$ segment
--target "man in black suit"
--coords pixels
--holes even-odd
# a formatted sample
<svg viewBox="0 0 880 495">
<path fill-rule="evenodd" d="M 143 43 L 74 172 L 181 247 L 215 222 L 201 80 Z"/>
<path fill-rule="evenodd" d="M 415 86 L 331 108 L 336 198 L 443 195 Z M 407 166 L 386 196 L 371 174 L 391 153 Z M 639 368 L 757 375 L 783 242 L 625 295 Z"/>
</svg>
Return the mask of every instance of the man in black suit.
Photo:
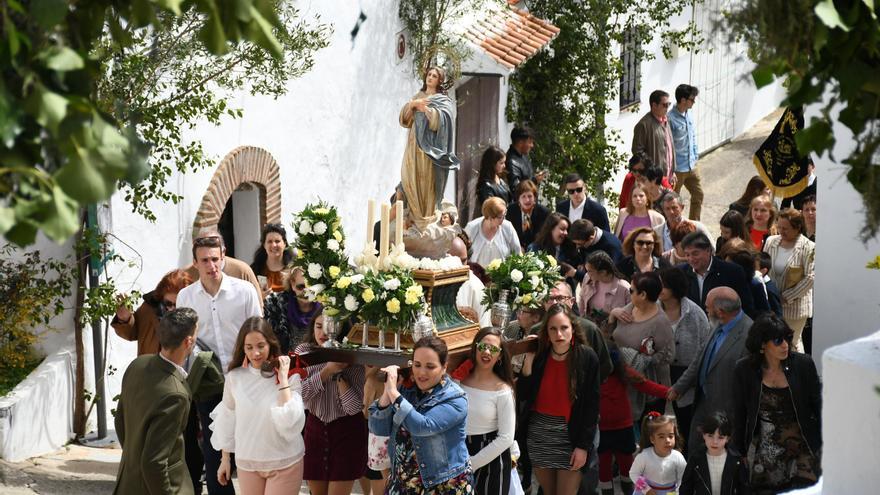
<svg viewBox="0 0 880 495">
<path fill-rule="evenodd" d="M 559 202 L 556 206 L 556 211 L 568 217 L 571 222 L 581 219 L 586 219 L 592 222 L 592 224 L 601 229 L 607 231 L 611 231 L 606 209 L 599 203 L 587 197 L 584 187 L 584 182 L 578 173 L 570 173 L 564 179 L 565 189 L 570 199 Z"/>
<path fill-rule="evenodd" d="M 515 126 L 511 133 L 511 144 L 506 154 L 507 180 L 511 191 L 515 191 L 520 182 L 526 180 L 531 180 L 537 187 L 546 178 L 546 171 L 535 173 L 529 155 L 530 151 L 534 148 L 534 133 L 530 128 L 523 126 Z"/>
<path fill-rule="evenodd" d="M 713 245 L 707 236 L 700 232 L 692 232 L 681 241 L 688 263 L 678 266 L 683 269 L 689 280 L 687 297 L 701 306 L 705 312 L 707 295 L 713 288 L 725 286 L 733 289 L 738 295 L 741 301 L 742 309 L 748 316 L 754 316 L 754 306 L 749 284 L 747 277 L 740 266 L 724 261 L 713 255 Z"/>
<path fill-rule="evenodd" d="M 524 253 L 534 240 L 550 213 L 546 207 L 537 203 L 537 186 L 530 180 L 524 180 L 519 183 L 515 192 L 515 201 L 508 208 L 506 218 L 513 226 L 518 236 L 522 248 Z"/>
</svg>

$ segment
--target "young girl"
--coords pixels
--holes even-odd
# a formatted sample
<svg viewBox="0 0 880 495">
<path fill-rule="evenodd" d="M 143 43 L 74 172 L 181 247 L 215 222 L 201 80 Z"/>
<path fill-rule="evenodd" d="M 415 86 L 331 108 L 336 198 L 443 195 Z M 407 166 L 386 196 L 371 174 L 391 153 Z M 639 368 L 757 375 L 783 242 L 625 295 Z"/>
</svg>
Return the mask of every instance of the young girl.
<svg viewBox="0 0 880 495">
<path fill-rule="evenodd" d="M 726 448 L 727 444 L 732 432 L 732 426 L 726 415 L 720 412 L 716 412 L 706 417 L 698 429 L 702 434 L 707 450 L 691 454 L 684 472 L 679 495 L 740 495 L 749 493 L 748 474 L 747 468 L 741 457 Z"/>
<path fill-rule="evenodd" d="M 675 448 L 680 439 L 677 426 L 673 417 L 651 411 L 642 420 L 640 444 L 642 449 L 635 459 L 629 473 L 631 479 L 635 484 L 634 494 L 643 495 L 663 495 L 674 492 L 681 482 L 686 466 L 686 462 L 682 454 Z"/>
<path fill-rule="evenodd" d="M 600 385 L 600 442 L 598 447 L 599 463 L 599 485 L 604 495 L 613 495 L 613 460 L 616 458 L 620 473 L 628 473 L 633 462 L 633 454 L 636 449 L 630 400 L 627 389 L 629 385 L 643 393 L 663 399 L 670 388 L 647 379 L 627 364 L 625 352 L 630 351 L 635 354 L 632 350 L 621 351 L 613 342 L 607 342 L 614 369 L 608 379 Z M 633 487 L 629 481 L 621 479 L 621 486 L 625 494 L 631 494 Z"/>
<path fill-rule="evenodd" d="M 224 387 L 223 400 L 211 414 L 213 434 L 211 444 L 223 454 L 218 473 L 218 482 L 224 486 L 231 483 L 232 473 L 230 453 L 235 451 L 241 492 L 246 495 L 256 495 L 298 492 L 302 483 L 303 471 L 304 444 L 301 433 L 305 423 L 305 416 L 299 375 L 295 374 L 288 381 L 289 357 L 280 355 L 279 344 L 270 325 L 258 316 L 246 319 L 238 334 Z M 278 360 L 277 370 L 267 376 L 261 372 L 261 366 L 274 358 Z"/>
</svg>

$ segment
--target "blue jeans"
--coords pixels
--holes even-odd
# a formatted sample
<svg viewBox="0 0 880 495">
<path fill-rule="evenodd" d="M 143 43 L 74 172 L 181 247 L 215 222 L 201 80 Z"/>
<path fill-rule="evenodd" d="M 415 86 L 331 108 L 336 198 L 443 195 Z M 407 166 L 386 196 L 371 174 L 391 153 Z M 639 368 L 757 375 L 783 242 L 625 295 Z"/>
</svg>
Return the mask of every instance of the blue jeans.
<svg viewBox="0 0 880 495">
<path fill-rule="evenodd" d="M 212 422 L 210 414 L 214 409 L 222 400 L 222 393 L 203 402 L 197 402 L 198 415 L 201 424 L 202 436 L 202 442 L 201 447 L 204 458 L 205 465 L 206 483 L 209 495 L 235 495 L 235 491 L 231 481 L 225 486 L 220 485 L 217 478 L 217 473 L 221 460 L 221 453 L 213 448 L 211 441 L 212 432 L 209 426 Z M 231 461 L 232 469 L 235 470 L 234 456 L 231 455 Z"/>
</svg>

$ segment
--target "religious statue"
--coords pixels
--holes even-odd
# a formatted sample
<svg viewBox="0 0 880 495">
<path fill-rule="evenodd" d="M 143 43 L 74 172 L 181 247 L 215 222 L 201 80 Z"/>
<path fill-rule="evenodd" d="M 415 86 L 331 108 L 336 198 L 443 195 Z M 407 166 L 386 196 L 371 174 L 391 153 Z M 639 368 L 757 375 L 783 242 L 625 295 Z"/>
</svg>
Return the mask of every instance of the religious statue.
<svg viewBox="0 0 880 495">
<path fill-rule="evenodd" d="M 445 71 L 438 67 L 430 67 L 426 72 L 421 90 L 401 109 L 399 120 L 401 125 L 409 129 L 401 171 L 401 181 L 410 218 L 419 232 L 424 232 L 428 225 L 437 222 L 437 211 L 443 198 L 449 170 L 457 170 L 460 166 L 460 160 L 454 155 L 453 144 L 454 123 L 453 119 L 454 103 L 447 95 L 444 85 Z"/>
</svg>

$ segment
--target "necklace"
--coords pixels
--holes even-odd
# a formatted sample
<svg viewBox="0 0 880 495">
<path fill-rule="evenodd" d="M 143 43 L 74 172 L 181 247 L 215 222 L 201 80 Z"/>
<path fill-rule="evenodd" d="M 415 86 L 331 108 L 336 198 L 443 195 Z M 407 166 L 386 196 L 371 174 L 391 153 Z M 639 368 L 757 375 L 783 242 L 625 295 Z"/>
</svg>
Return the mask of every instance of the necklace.
<svg viewBox="0 0 880 495">
<path fill-rule="evenodd" d="M 557 353 L 551 346 L 551 352 L 556 356 L 565 356 L 571 349 L 571 345 L 566 351 L 562 353 Z"/>
</svg>

